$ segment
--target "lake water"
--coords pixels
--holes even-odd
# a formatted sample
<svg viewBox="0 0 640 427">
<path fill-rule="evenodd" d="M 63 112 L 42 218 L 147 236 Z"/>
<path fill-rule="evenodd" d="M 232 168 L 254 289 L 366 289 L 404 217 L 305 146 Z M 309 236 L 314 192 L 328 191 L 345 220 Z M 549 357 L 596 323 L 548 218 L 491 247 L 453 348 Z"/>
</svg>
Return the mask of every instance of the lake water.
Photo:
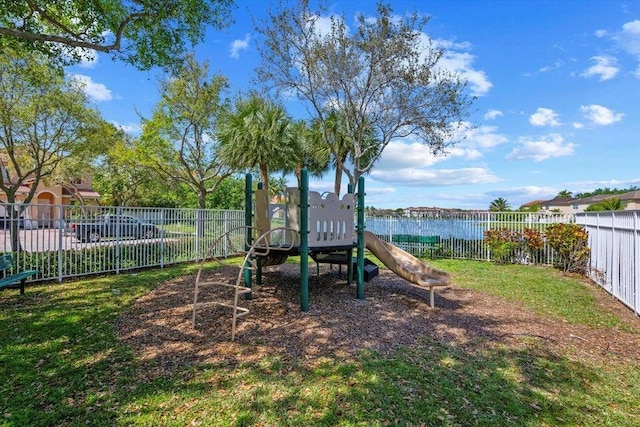
<svg viewBox="0 0 640 427">
<path fill-rule="evenodd" d="M 386 218 L 366 218 L 366 230 L 378 235 L 390 235 L 404 234 L 426 236 L 439 236 L 443 238 L 449 238 L 471 240 L 479 240 L 483 239 L 483 233 L 488 225 L 486 221 L 482 221 L 478 219 L 470 220 L 466 220 L 457 218 L 447 219 L 432 219 Z"/>
</svg>

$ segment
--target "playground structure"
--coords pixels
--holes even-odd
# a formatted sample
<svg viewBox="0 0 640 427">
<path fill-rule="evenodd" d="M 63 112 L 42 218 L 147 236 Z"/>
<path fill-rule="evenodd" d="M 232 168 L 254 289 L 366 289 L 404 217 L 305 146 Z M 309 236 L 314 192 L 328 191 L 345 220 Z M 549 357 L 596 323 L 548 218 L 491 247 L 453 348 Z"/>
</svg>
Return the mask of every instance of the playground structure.
<svg viewBox="0 0 640 427">
<path fill-rule="evenodd" d="M 274 211 L 266 191 L 258 183 L 258 189 L 254 191 L 251 174 L 246 176 L 245 193 L 245 225 L 229 231 L 218 238 L 202 258 L 195 282 L 192 323 L 195 328 L 197 309 L 213 305 L 223 306 L 232 309 L 232 322 L 231 341 L 235 339 L 238 319 L 249 314 L 249 308 L 239 306 L 242 295 L 246 302 L 252 298 L 252 286 L 254 275 L 256 284 L 262 284 L 262 268 L 284 263 L 290 255 L 300 255 L 300 311 L 309 311 L 309 256 L 318 264 L 322 263 L 347 265 L 347 282 L 351 283 L 355 267 L 356 298 L 364 300 L 364 281 L 377 276 L 378 266 L 365 259 L 365 247 L 392 271 L 413 284 L 430 289 L 430 306 L 434 308 L 434 287 L 450 285 L 449 274 L 430 267 L 422 261 L 401 249 L 379 239 L 373 234 L 364 230 L 364 177 L 359 178 L 357 195 L 353 194 L 352 187 L 341 199 L 334 193 L 322 194 L 308 190 L 308 172 L 302 169 L 299 188 L 287 188 L 284 225 L 275 227 L 272 220 Z M 212 255 L 220 242 L 238 233 L 241 228 L 244 236 L 243 249 L 237 254 L 245 255 L 234 284 L 205 280 L 202 274 L 204 262 L 212 258 L 221 261 Z M 198 300 L 202 286 L 219 286 L 233 290 L 232 300 L 228 302 L 218 300 L 202 302 Z M 356 247 L 356 258 L 352 256 Z"/>
</svg>

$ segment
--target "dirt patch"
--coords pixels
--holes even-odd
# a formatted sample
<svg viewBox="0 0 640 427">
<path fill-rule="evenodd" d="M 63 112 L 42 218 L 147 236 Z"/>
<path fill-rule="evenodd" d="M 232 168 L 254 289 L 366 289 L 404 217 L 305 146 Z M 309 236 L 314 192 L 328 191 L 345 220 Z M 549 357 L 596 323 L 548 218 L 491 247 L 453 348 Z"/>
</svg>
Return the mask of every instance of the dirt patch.
<svg viewBox="0 0 640 427">
<path fill-rule="evenodd" d="M 587 283 L 601 305 L 619 314 L 637 333 L 631 333 L 612 328 L 598 329 L 537 316 L 522 306 L 472 290 L 452 286 L 436 290 L 435 309 L 429 308 L 429 291 L 416 287 L 386 270 L 365 285 L 365 300 L 355 299 L 355 284 L 348 285 L 336 267 L 321 266 L 319 275 L 315 275 L 315 264 L 309 282 L 310 308 L 308 312 L 301 312 L 299 302 L 299 271 L 297 265 L 281 265 L 264 274 L 264 284 L 255 287 L 252 301 L 241 301 L 241 306 L 250 308 L 250 315 L 239 320 L 236 341 L 230 342 L 231 309 L 215 306 L 199 309 L 196 318 L 196 328 L 192 328 L 192 307 L 195 276 L 188 276 L 162 284 L 141 298 L 123 314 L 118 323 L 119 337 L 135 349 L 141 360 L 154 360 L 160 370 L 192 364 L 225 362 L 232 364 L 259 360 L 267 355 L 278 355 L 313 363 L 323 357 L 346 359 L 365 349 L 388 353 L 400 347 L 410 347 L 420 342 L 421 337 L 428 336 L 449 344 L 472 348 L 503 344 L 511 346 L 525 346 L 533 340 L 581 357 L 640 361 L 640 321 L 632 312 L 594 285 Z M 207 280 L 233 283 L 238 273 L 237 267 L 224 267 L 207 273 Z M 220 297 L 220 288 L 212 285 L 202 291 L 200 302 Z"/>
</svg>

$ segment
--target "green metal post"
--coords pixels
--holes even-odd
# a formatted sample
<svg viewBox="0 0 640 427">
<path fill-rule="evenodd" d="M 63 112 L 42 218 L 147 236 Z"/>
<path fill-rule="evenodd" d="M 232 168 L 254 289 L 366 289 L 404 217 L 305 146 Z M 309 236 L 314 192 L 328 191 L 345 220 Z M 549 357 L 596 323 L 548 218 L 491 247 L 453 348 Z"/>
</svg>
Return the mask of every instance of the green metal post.
<svg viewBox="0 0 640 427">
<path fill-rule="evenodd" d="M 357 299 L 364 299 L 364 252 L 365 248 L 364 235 L 365 226 L 364 211 L 365 206 L 364 201 L 365 192 L 364 183 L 364 177 L 360 176 L 358 182 L 358 192 L 357 215 L 357 292 Z"/>
<path fill-rule="evenodd" d="M 348 252 L 347 276 L 347 284 L 349 285 L 352 283 L 353 279 L 353 248 L 351 248 Z M 347 190 L 348 194 L 352 194 L 354 193 L 354 189 L 352 184 L 348 182 Z"/>
<path fill-rule="evenodd" d="M 308 244 L 309 228 L 308 216 L 309 216 L 308 172 L 305 167 L 301 172 L 300 199 L 300 205 L 299 209 L 300 219 L 300 228 L 299 232 L 300 236 L 300 244 L 299 248 L 300 256 L 300 301 L 301 311 L 305 312 L 309 310 L 308 275 L 308 260 L 309 248 Z"/>
<path fill-rule="evenodd" d="M 262 283 L 262 264 L 259 258 L 257 261 L 256 280 L 256 285 L 260 286 Z M 260 181 L 257 185 L 258 190 L 263 188 L 263 186 L 262 181 L 261 183 Z"/>
<path fill-rule="evenodd" d="M 251 174 L 246 174 L 245 183 L 245 225 L 248 227 L 252 227 L 252 213 L 253 209 L 252 204 L 252 178 Z M 252 281 L 251 272 L 245 264 L 244 269 L 244 286 L 250 288 L 252 287 Z M 252 242 L 251 229 L 247 228 L 245 238 L 245 250 L 248 251 Z M 252 294 L 250 293 L 245 294 L 245 299 L 248 300 L 252 299 Z"/>
</svg>

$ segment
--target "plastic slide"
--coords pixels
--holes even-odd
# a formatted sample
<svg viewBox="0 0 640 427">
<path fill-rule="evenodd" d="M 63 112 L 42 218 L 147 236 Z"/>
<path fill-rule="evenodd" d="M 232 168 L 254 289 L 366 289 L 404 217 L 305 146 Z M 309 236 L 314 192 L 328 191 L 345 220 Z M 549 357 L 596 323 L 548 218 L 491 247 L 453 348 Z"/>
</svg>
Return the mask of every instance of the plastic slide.
<svg viewBox="0 0 640 427">
<path fill-rule="evenodd" d="M 446 286 L 450 284 L 450 277 L 448 273 L 431 267 L 421 260 L 394 245 L 381 240 L 369 231 L 365 231 L 365 247 L 382 262 L 385 266 L 404 279 L 415 285 L 422 287 L 428 287 L 431 293 L 430 298 L 431 307 L 434 307 L 434 287 L 439 286 Z"/>
</svg>

